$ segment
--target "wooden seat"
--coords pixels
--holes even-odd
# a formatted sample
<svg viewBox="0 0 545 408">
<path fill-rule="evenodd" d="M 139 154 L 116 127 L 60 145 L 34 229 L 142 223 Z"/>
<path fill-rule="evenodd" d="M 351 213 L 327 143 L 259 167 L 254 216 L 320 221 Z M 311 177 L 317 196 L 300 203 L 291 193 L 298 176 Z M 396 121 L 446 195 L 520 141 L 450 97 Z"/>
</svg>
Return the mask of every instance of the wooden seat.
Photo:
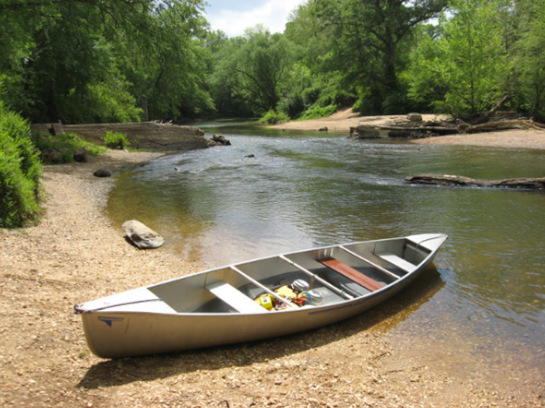
<svg viewBox="0 0 545 408">
<path fill-rule="evenodd" d="M 385 285 L 368 276 L 334 258 L 330 258 L 326 259 L 320 260 L 321 263 L 333 270 L 341 274 L 347 278 L 359 284 L 367 289 L 371 291 L 375 291 L 381 289 Z"/>
<path fill-rule="evenodd" d="M 234 287 L 226 282 L 220 281 L 207 286 L 207 289 L 218 298 L 236 310 L 241 313 L 268 313 L 268 311 Z"/>
<path fill-rule="evenodd" d="M 415 265 L 396 255 L 392 254 L 377 254 L 380 258 L 395 266 L 404 271 L 409 272 L 413 271 L 416 267 Z"/>
</svg>

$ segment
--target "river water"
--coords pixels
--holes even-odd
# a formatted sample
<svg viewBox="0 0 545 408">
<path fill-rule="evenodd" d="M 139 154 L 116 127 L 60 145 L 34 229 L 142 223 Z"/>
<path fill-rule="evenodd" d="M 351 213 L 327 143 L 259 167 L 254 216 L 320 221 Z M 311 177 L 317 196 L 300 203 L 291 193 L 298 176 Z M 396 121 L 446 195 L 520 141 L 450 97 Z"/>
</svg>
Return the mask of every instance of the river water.
<svg viewBox="0 0 545 408">
<path fill-rule="evenodd" d="M 422 291 L 413 291 L 392 331 L 402 338 L 419 337 L 427 340 L 422 344 L 443 344 L 464 352 L 468 361 L 475 357 L 506 361 L 534 369 L 545 370 L 545 215 L 545 193 L 519 190 L 417 186 L 405 184 L 404 177 L 424 173 L 456 174 L 475 178 L 494 179 L 544 176 L 545 156 L 542 151 L 490 148 L 420 145 L 397 141 L 354 141 L 340 135 L 306 132 L 271 131 L 247 126 L 232 125 L 224 127 L 202 127 L 208 133 L 221 133 L 231 140 L 232 146 L 218 147 L 165 157 L 120 175 L 109 200 L 108 213 L 117 225 L 135 217 L 162 234 L 167 240 L 166 250 L 173 250 L 182 258 L 212 267 L 278 253 L 338 243 L 432 232 L 448 233 L 449 238 L 435 260 L 436 269 L 421 279 Z"/>
</svg>

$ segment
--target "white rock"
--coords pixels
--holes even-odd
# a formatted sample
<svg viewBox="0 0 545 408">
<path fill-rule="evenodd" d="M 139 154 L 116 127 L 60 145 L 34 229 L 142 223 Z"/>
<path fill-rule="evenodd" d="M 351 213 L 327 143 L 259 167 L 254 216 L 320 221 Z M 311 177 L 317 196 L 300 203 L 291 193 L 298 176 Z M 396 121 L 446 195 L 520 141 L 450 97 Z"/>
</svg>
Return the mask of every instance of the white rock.
<svg viewBox="0 0 545 408">
<path fill-rule="evenodd" d="M 130 220 L 123 223 L 122 227 L 125 231 L 129 240 L 137 247 L 141 249 L 152 249 L 161 247 L 164 243 L 164 238 L 154 231 L 142 223 L 136 220 Z"/>
</svg>

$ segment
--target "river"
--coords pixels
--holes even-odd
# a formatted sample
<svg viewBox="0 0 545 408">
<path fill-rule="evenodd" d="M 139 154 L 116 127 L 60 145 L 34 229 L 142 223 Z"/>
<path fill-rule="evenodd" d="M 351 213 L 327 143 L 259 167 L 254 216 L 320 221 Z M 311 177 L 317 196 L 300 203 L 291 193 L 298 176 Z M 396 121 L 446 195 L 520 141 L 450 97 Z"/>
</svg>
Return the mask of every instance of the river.
<svg viewBox="0 0 545 408">
<path fill-rule="evenodd" d="M 232 146 L 218 147 L 165 157 L 120 175 L 108 203 L 108 214 L 119 226 L 124 220 L 136 218 L 162 234 L 167 240 L 166 248 L 177 252 L 180 257 L 212 267 L 278 253 L 343 242 L 384 238 L 430 232 L 448 233 L 449 238 L 435 260 L 435 271 L 426 274 L 404 300 L 403 307 L 389 329 L 404 347 L 419 343 L 423 354 L 428 347 L 442 345 L 450 357 L 458 353 L 470 365 L 472 360 L 495 361 L 497 369 L 508 363 L 532 370 L 545 370 L 545 249 L 545 193 L 503 189 L 418 186 L 405 184 L 404 177 L 424 173 L 456 174 L 474 178 L 494 179 L 544 176 L 545 154 L 535 150 L 422 145 L 390 140 L 358 141 L 339 135 L 314 132 L 283 132 L 236 125 L 202 127 L 208 133 L 221 133 L 231 140 Z M 419 338 L 420 342 L 407 342 L 412 338 Z"/>
</svg>

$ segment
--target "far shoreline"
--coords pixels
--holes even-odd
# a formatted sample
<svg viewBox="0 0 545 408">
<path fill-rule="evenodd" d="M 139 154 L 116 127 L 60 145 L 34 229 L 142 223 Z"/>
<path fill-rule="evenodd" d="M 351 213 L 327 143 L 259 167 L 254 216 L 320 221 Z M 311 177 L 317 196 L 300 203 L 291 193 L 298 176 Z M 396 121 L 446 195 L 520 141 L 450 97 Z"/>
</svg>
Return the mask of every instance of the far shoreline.
<svg viewBox="0 0 545 408">
<path fill-rule="evenodd" d="M 411 143 L 419 144 L 448 145 L 502 148 L 523 149 L 532 149 L 545 150 L 545 130 L 526 129 L 528 130 L 515 129 L 493 132 L 440 136 L 418 139 L 412 139 Z M 316 131 L 327 128 L 327 131 L 338 132 L 345 132 L 349 134 L 350 128 L 362 124 L 370 126 L 381 126 L 391 124 L 397 121 L 404 119 L 407 115 L 360 116 L 349 108 L 325 118 L 301 121 L 292 121 L 271 126 L 269 128 L 287 130 L 301 130 Z M 430 121 L 443 117 L 446 115 L 423 114 L 423 120 Z"/>
</svg>

